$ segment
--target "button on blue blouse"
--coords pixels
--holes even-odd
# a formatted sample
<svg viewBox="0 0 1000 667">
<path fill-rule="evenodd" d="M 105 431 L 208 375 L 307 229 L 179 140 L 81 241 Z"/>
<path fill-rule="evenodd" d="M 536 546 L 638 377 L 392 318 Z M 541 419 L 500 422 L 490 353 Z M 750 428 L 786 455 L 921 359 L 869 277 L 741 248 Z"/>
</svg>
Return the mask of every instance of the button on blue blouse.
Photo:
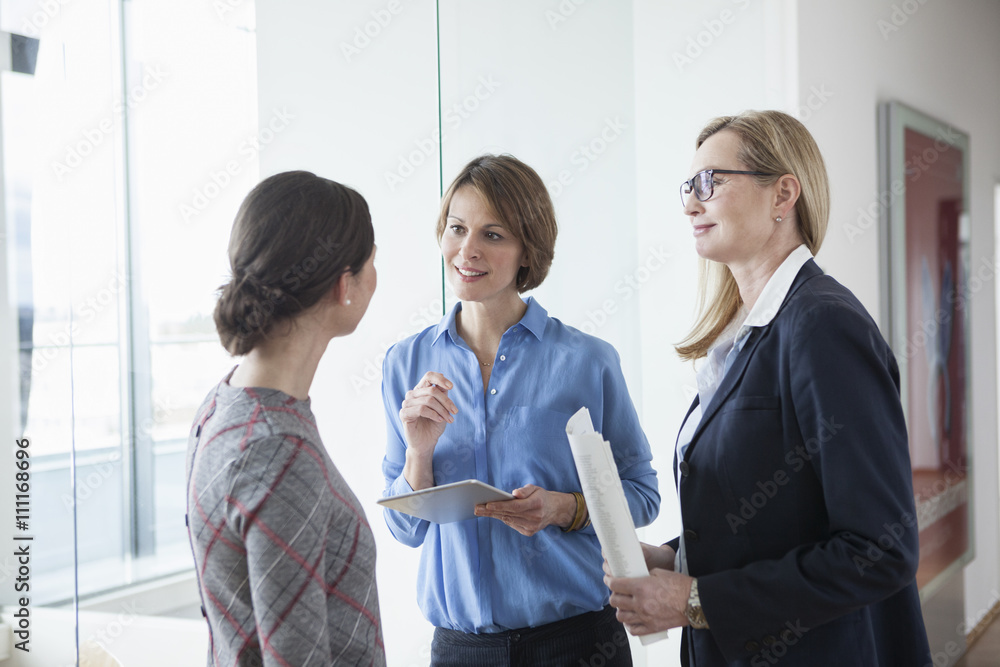
<svg viewBox="0 0 1000 667">
<path fill-rule="evenodd" d="M 412 491 L 402 474 L 407 446 L 398 414 L 405 395 L 429 371 L 441 372 L 455 384 L 449 395 L 460 411 L 437 443 L 433 461 L 436 485 L 474 478 L 508 491 L 531 483 L 551 491 L 569 492 L 582 490 L 564 429 L 568 420 L 581 407 L 588 407 L 595 427 L 611 444 L 635 526 L 646 526 L 657 516 L 660 499 L 650 449 L 627 390 L 618 355 L 611 345 L 548 316 L 546 311 L 530 296 L 523 319 L 503 334 L 485 394 L 477 357 L 458 335 L 455 322 L 460 302 L 441 323 L 396 344 L 388 351 L 383 366 L 383 396 L 386 410 L 388 441 L 383 467 L 387 497 Z M 432 625 L 468 632 L 491 632 L 540 625 L 602 608 L 608 603 L 609 591 L 604 587 L 600 546 L 592 527 L 568 534 L 552 525 L 531 537 L 524 536 L 495 519 L 479 518 L 448 524 L 436 524 L 387 509 L 384 513 L 389 529 L 399 542 L 415 547 L 423 544 L 417 585 L 419 606 Z"/>
</svg>

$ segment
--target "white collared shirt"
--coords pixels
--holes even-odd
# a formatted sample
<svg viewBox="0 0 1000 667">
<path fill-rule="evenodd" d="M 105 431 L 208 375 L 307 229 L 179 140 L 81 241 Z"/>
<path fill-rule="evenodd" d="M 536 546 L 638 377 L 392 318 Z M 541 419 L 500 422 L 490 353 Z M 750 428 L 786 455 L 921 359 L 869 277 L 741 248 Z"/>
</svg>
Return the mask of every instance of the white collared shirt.
<svg viewBox="0 0 1000 667">
<path fill-rule="evenodd" d="M 736 325 L 745 310 L 741 310 L 730 325 L 717 339 L 707 352 L 705 364 L 698 370 L 697 379 L 699 402 L 682 425 L 677 442 L 677 467 L 683 461 L 687 448 L 700 424 L 704 408 L 709 405 L 733 361 L 748 340 L 752 328 L 767 326 L 773 320 L 785 299 L 794 280 L 804 264 L 814 257 L 805 244 L 801 244 L 789 254 L 768 280 L 753 307 L 740 325 Z M 678 555 L 677 570 L 686 573 L 686 559 L 683 554 L 683 537 Z M 675 469 L 675 476 L 679 498 L 680 473 Z"/>
<path fill-rule="evenodd" d="M 785 299 L 791 286 L 802 267 L 808 260 L 813 259 L 813 255 L 804 243 L 790 253 L 770 278 L 761 293 L 749 315 L 743 323 L 742 327 L 760 327 L 767 326 L 774 318 Z"/>
</svg>

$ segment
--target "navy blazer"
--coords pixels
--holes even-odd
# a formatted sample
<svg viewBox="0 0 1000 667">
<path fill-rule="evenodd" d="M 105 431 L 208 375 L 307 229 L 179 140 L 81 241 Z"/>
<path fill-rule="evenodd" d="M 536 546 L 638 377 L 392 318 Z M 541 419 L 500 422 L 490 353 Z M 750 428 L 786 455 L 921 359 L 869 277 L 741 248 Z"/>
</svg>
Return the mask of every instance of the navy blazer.
<svg viewBox="0 0 1000 667">
<path fill-rule="evenodd" d="M 689 575 L 698 578 L 700 598 L 710 630 L 684 629 L 683 663 L 696 666 L 919 667 L 932 664 L 915 581 L 918 558 L 918 539 L 907 434 L 900 398 L 898 364 L 873 320 L 855 296 L 809 260 L 798 274 L 771 324 L 754 329 L 705 411 L 680 466 L 679 485 Z"/>
</svg>

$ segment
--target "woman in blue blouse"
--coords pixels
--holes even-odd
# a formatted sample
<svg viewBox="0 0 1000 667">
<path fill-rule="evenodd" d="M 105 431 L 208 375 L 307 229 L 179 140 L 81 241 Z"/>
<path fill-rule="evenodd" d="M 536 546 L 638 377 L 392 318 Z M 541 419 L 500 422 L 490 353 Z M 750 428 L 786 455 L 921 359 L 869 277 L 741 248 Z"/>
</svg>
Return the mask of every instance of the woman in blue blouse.
<svg viewBox="0 0 1000 667">
<path fill-rule="evenodd" d="M 395 538 L 412 547 L 423 545 L 418 584 L 419 603 L 425 616 L 436 628 L 432 648 L 432 665 L 574 665 L 601 656 L 605 665 L 632 665 L 627 638 L 608 603 L 608 590 L 603 586 L 600 545 L 589 523 L 565 429 L 568 419 L 582 406 L 589 408 L 595 427 L 610 441 L 635 525 L 648 525 L 658 513 L 659 495 L 649 447 L 627 390 L 617 353 L 610 345 L 553 319 L 533 298 L 522 299 L 519 294 L 540 285 L 552 262 L 557 230 L 552 202 L 537 172 L 511 156 L 484 155 L 466 164 L 443 198 L 437 229 L 448 280 L 460 302 L 440 323 L 391 347 L 384 362 L 383 389 L 389 442 L 383 468 L 389 496 L 472 478 L 512 492 L 516 499 L 478 506 L 477 519 L 440 525 L 387 509 L 386 520 Z"/>
</svg>

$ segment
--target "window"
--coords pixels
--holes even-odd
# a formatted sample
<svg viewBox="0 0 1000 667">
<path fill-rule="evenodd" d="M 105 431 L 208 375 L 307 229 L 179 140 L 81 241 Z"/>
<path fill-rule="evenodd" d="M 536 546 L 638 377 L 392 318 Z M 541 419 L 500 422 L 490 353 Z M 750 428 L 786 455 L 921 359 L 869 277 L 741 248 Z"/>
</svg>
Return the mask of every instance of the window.
<svg viewBox="0 0 1000 667">
<path fill-rule="evenodd" d="M 193 0 L 97 0 L 83 4 L 2 1 L 3 31 L 12 32 L 24 64 L 2 73 L 4 172 L 8 248 L 6 269 L 18 302 L 21 431 L 32 441 L 33 521 L 38 557 L 33 563 L 34 604 L 56 603 L 89 594 L 192 567 L 184 522 L 184 455 L 189 425 L 205 393 L 233 363 L 219 345 L 212 318 L 214 288 L 226 280 L 225 248 L 234 213 L 245 194 L 258 180 L 258 154 L 266 138 L 257 134 L 254 2 L 207 3 Z"/>
</svg>

